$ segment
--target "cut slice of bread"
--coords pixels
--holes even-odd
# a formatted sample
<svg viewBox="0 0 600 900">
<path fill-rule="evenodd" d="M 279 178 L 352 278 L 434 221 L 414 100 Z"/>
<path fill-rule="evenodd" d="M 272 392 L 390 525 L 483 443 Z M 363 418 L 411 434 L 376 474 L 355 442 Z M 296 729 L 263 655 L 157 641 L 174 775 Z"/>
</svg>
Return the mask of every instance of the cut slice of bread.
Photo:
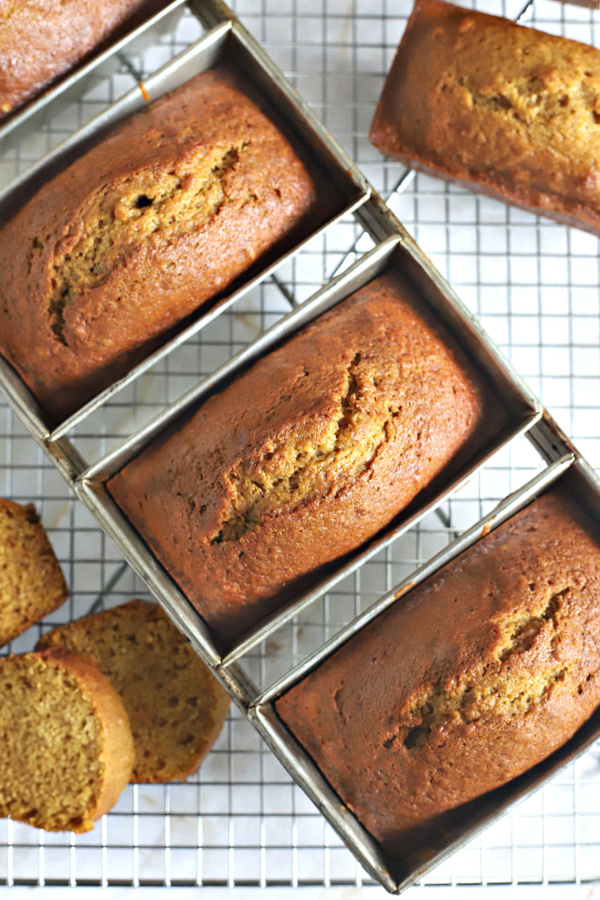
<svg viewBox="0 0 600 900">
<path fill-rule="evenodd" d="M 44 529 L 39 520 L 34 505 L 23 506 L 5 499 L 0 499 L 0 646 L 10 641 L 46 615 L 59 607 L 67 598 L 68 590 L 60 567 Z"/>
<path fill-rule="evenodd" d="M 60 648 L 43 652 L 9 656 L 0 660 L 0 817 L 8 817 L 50 831 L 84 832 L 93 828 L 95 820 L 111 809 L 129 780 L 134 756 L 133 742 L 126 713 L 120 697 L 94 661 Z"/>
<path fill-rule="evenodd" d="M 221 730 L 230 704 L 229 698 L 186 640 L 157 605 L 140 600 L 133 600 L 125 604 L 55 629 L 42 636 L 36 649 L 60 646 L 93 657 L 121 696 L 131 724 L 136 752 L 132 781 L 143 783 L 160 783 L 183 779 L 195 772 Z"/>
</svg>

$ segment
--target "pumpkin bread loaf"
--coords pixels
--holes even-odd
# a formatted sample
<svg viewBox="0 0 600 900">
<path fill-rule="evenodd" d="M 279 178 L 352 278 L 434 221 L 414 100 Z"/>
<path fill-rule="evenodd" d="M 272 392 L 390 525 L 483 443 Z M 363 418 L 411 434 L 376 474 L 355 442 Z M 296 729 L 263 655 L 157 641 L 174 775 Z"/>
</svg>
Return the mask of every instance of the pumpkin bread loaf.
<svg viewBox="0 0 600 900">
<path fill-rule="evenodd" d="M 202 74 L 116 127 L 110 134 L 50 181 L 0 230 L 0 349 L 54 420 L 62 420 L 144 358 L 185 319 L 226 288 L 251 266 L 282 241 L 285 245 L 330 218 L 333 193 L 324 188 L 317 207 L 319 173 L 310 174 L 295 143 L 262 98 L 233 66 L 221 65 Z"/>
<path fill-rule="evenodd" d="M 133 742 L 126 714 L 118 694 L 93 661 L 60 649 L 0 658 L 0 815 L 50 831 L 84 832 L 92 829 L 96 820 L 111 809 L 129 780 L 133 759 Z"/>
<path fill-rule="evenodd" d="M 573 735 L 600 703 L 600 546 L 588 530 L 584 515 L 556 489 L 538 499 L 399 600 L 275 703 L 278 714 L 309 753 L 343 801 L 388 852 L 399 855 L 419 830 L 433 839 L 447 812 L 507 782 L 550 755 Z"/>
<path fill-rule="evenodd" d="M 38 641 L 37 650 L 60 646 L 94 659 L 120 695 L 129 719 L 135 747 L 135 757 L 131 781 L 146 783 L 166 782 L 185 778 L 197 770 L 223 726 L 230 704 L 229 698 L 189 644 L 158 606 L 138 599 L 128 603 L 76 621 L 48 632 Z"/>
<path fill-rule="evenodd" d="M 60 566 L 33 505 L 22 506 L 9 500 L 0 499 L 0 646 L 8 642 L 63 604 L 67 597 L 68 591 Z"/>
<path fill-rule="evenodd" d="M 0 6 L 0 120 L 39 93 L 106 43 L 109 38 L 118 37 L 120 33 L 133 27 L 164 5 L 165 0 L 96 0 L 92 3 L 78 0 L 4 0 Z"/>
<path fill-rule="evenodd" d="M 213 395 L 186 421 L 158 439 L 107 483 L 112 495 L 215 633 L 227 643 L 284 603 L 327 564 L 357 548 L 384 527 L 438 474 L 474 433 L 482 419 L 484 391 L 475 373 L 403 279 L 390 269 L 255 364 L 220 393 Z"/>
<path fill-rule="evenodd" d="M 566 223 L 600 234 L 600 49 L 516 24 L 508 19 L 463 8 L 438 0 L 417 0 L 390 71 L 371 126 L 370 140 L 378 149 L 400 161 Z"/>
</svg>

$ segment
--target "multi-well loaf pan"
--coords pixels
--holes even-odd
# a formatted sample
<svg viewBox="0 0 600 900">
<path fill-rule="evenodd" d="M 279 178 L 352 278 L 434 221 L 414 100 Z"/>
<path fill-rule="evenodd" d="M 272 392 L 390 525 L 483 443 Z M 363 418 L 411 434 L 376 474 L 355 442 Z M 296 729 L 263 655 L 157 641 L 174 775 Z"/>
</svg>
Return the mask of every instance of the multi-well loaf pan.
<svg viewBox="0 0 600 900">
<path fill-rule="evenodd" d="M 400 258 L 440 316 L 444 310 L 448 327 L 464 341 L 479 362 L 484 361 L 497 390 L 501 390 L 511 413 L 512 437 L 524 432 L 549 466 L 528 488 L 508 500 L 455 544 L 456 553 L 478 538 L 484 528 L 489 530 L 559 477 L 568 475 L 574 495 L 586 496 L 596 511 L 600 509 L 597 481 L 563 435 L 445 283 L 376 195 L 372 194 L 354 215 L 381 245 L 346 274 L 330 284 L 271 331 L 233 359 L 96 466 L 88 467 L 66 434 L 73 424 L 109 398 L 102 396 L 70 423 L 50 433 L 24 384 L 0 358 L 0 379 L 21 419 L 71 485 L 76 481 L 77 495 L 93 510 L 100 524 L 138 570 L 143 572 L 147 584 L 236 700 L 242 710 L 337 829 L 367 869 L 390 890 L 400 890 L 446 856 L 535 786 L 595 738 L 598 715 L 559 753 L 502 790 L 502 801 L 494 794 L 482 799 L 480 809 L 466 821 L 460 835 L 450 835 L 446 846 L 425 848 L 424 858 L 402 861 L 402 866 L 392 871 L 371 839 L 341 803 L 276 717 L 272 721 L 272 703 L 278 694 L 333 649 L 328 643 L 310 660 L 261 695 L 235 659 L 262 637 L 251 636 L 249 643 L 224 658 L 193 608 L 117 510 L 106 506 L 104 480 L 175 417 L 261 353 L 376 274 L 393 255 Z M 329 153 L 350 162 L 284 81 L 279 83 L 274 67 L 220 0 L 193 1 L 190 5 L 212 32 L 146 82 L 160 93 L 181 82 L 168 82 L 170 69 L 201 50 L 217 59 L 219 43 L 227 35 L 241 36 L 260 62 L 261 76 L 295 108 L 301 122 L 308 121 Z M 45 164 L 52 166 L 54 158 L 66 160 L 68 152 L 112 122 L 143 104 L 136 88 L 112 119 L 113 108 L 67 142 L 3 196 L 16 202 L 19 185 L 32 187 L 29 177 L 43 177 Z M 442 553 L 366 613 L 367 619 L 446 561 Z M 369 546 L 360 558 L 353 559 L 347 571 L 352 571 L 385 544 L 422 518 L 423 510 L 393 533 L 384 535 L 381 544 Z M 351 164 L 344 171 L 353 173 L 354 208 L 366 198 L 370 188 Z M 306 595 L 274 622 L 266 623 L 262 638 L 314 598 Z M 361 616 L 342 633 L 344 641 L 367 623 Z M 338 572 L 315 590 L 315 598 L 343 576 Z M 455 488 L 468 476 L 456 474 Z M 430 509 L 443 499 L 443 495 L 432 499 Z M 164 89 L 157 84 L 166 70 Z M 504 444 L 512 438 L 508 432 L 503 437 Z M 284 103 L 273 94 L 278 106 Z"/>
<path fill-rule="evenodd" d="M 115 71 L 122 53 L 129 55 L 141 52 L 147 44 L 154 43 L 161 35 L 173 32 L 188 0 L 164 0 L 160 8 L 135 25 L 131 25 L 97 52 L 93 53 L 87 62 L 80 64 L 18 109 L 0 124 L 0 141 L 4 141 L 10 134 L 20 140 L 26 135 L 36 130 L 58 105 L 68 101 L 77 100 L 98 79 L 105 78 Z"/>
<path fill-rule="evenodd" d="M 600 532 L 600 481 L 583 459 L 567 451 L 522 488 L 502 501 L 495 509 L 358 617 L 304 661 L 258 697 L 249 711 L 250 719 L 296 782 L 300 784 L 369 873 L 389 891 L 399 893 L 421 878 L 501 816 L 511 805 L 526 798 L 558 772 L 584 752 L 600 735 L 600 709 L 590 718 L 566 744 L 544 761 L 503 786 L 469 803 L 464 814 L 456 816 L 454 826 L 442 832 L 432 832 L 401 858 L 391 859 L 384 854 L 378 844 L 340 799 L 307 752 L 283 723 L 276 712 L 275 703 L 282 695 L 393 604 L 400 601 L 414 587 L 429 577 L 552 486 L 559 483 L 569 491 L 570 496 L 590 513 Z"/>
<path fill-rule="evenodd" d="M 104 525 L 129 561 L 174 616 L 179 619 L 213 664 L 229 665 L 417 522 L 463 483 L 495 452 L 534 424 L 542 414 L 539 405 L 430 263 L 406 235 L 396 234 L 389 237 L 344 273 L 286 316 L 208 378 L 199 384 L 81 476 L 77 488 L 82 498 L 102 520 Z M 406 511 L 398 516 L 373 540 L 330 568 L 329 572 L 302 595 L 290 597 L 289 603 L 253 628 L 232 647 L 220 647 L 184 595 L 116 505 L 106 488 L 106 481 L 149 444 L 163 431 L 190 415 L 211 394 L 219 390 L 252 362 L 321 314 L 387 269 L 395 268 L 414 285 L 424 306 L 429 308 L 476 365 L 506 418 L 494 429 L 493 422 L 486 423 L 490 430 L 459 464 L 450 463 L 433 484 L 421 492 Z M 194 633 L 188 630 L 196 621 Z"/>
<path fill-rule="evenodd" d="M 94 398 L 57 427 L 53 426 L 29 390 L 14 372 L 14 377 L 6 376 L 6 365 L 0 366 L 0 381 L 15 409 L 41 441 L 57 441 L 99 406 L 227 309 L 303 248 L 307 242 L 344 216 L 348 215 L 366 200 L 369 190 L 367 182 L 344 152 L 322 127 L 282 74 L 240 24 L 224 14 L 219 3 L 208 2 L 193 4 L 193 10 L 203 24 L 211 28 L 206 34 L 145 81 L 143 87 L 135 87 L 51 152 L 0 195 L 0 222 L 8 218 L 50 177 L 83 152 L 86 147 L 107 129 L 143 107 L 148 99 L 154 100 L 182 85 L 195 76 L 226 60 L 232 61 L 270 102 L 308 151 L 311 162 L 322 170 L 339 194 L 339 205 L 321 226 L 303 236 L 289 249 L 271 255 L 254 265 L 221 295 L 206 303 L 172 336 L 166 338 L 161 346 L 119 380 Z"/>
</svg>

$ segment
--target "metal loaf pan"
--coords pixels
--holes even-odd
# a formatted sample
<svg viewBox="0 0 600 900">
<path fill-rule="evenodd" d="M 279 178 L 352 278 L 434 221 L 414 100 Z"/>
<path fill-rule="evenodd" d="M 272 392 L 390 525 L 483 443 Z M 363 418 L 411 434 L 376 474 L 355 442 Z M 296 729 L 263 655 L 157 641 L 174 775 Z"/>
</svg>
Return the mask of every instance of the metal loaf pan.
<svg viewBox="0 0 600 900">
<path fill-rule="evenodd" d="M 147 46 L 161 36 L 173 32 L 188 0 L 167 0 L 162 8 L 134 27 L 131 27 L 97 53 L 93 53 L 90 59 L 76 67 L 46 89 L 39 95 L 35 96 L 14 112 L 4 123 L 0 124 L 0 142 L 19 131 L 19 139 L 40 127 L 47 118 L 54 112 L 53 105 L 58 102 L 62 105 L 77 100 L 93 83 L 114 73 L 123 60 L 134 54 L 140 53 Z"/>
<path fill-rule="evenodd" d="M 194 317 L 193 321 L 119 380 L 103 391 L 54 429 L 32 394 L 17 375 L 11 379 L 4 378 L 0 367 L 0 387 L 4 388 L 13 407 L 39 440 L 45 440 L 52 447 L 83 419 L 255 287 L 279 266 L 292 257 L 310 240 L 342 217 L 351 213 L 367 199 L 371 188 L 345 153 L 317 120 L 277 68 L 238 21 L 226 17 L 225 8 L 216 0 L 194 1 L 192 9 L 205 25 L 214 25 L 205 35 L 156 72 L 143 85 L 147 98 L 153 100 L 173 90 L 221 61 L 230 60 L 243 70 L 251 83 L 255 84 L 306 147 L 315 165 L 325 172 L 328 179 L 338 189 L 341 207 L 319 228 L 303 237 L 295 246 L 270 261 L 244 281 L 241 275 L 231 292 L 213 302 L 207 301 Z M 136 87 L 66 140 L 0 195 L 0 222 L 8 218 L 46 181 L 78 156 L 107 129 L 144 106 L 146 102 L 140 87 Z M 15 391 L 15 382 L 21 382 L 21 389 Z M 214 26 L 217 15 L 224 20 Z"/>
<path fill-rule="evenodd" d="M 110 535 L 156 597 L 198 643 L 209 662 L 226 668 L 327 590 L 412 526 L 462 484 L 498 449 L 530 428 L 540 417 L 541 411 L 538 403 L 432 266 L 410 240 L 397 234 L 389 237 L 344 273 L 286 316 L 210 376 L 186 393 L 174 405 L 162 412 L 130 438 L 81 475 L 77 485 L 79 496 L 94 512 Z M 247 366 L 300 328 L 371 280 L 388 267 L 396 268 L 414 284 L 423 300 L 477 365 L 492 393 L 502 404 L 508 418 L 501 429 L 486 436 L 486 440 L 458 465 L 450 464 L 437 482 L 422 492 L 408 508 L 374 539 L 338 564 L 332 564 L 329 573 L 307 591 L 257 625 L 231 648 L 222 649 L 212 637 L 206 626 L 138 533 L 126 519 L 106 490 L 106 481 L 180 418 L 190 416 L 208 396 L 223 387 Z"/>
<path fill-rule="evenodd" d="M 279 718 L 274 703 L 286 692 L 416 585 L 425 580 L 556 483 L 564 485 L 575 502 L 581 505 L 598 525 L 600 535 L 600 480 L 582 458 L 567 451 L 522 488 L 504 500 L 487 516 L 425 564 L 391 592 L 378 601 L 302 663 L 258 697 L 249 711 L 249 717 L 261 735 L 294 779 L 305 791 L 369 873 L 390 892 L 399 893 L 421 878 L 495 821 L 513 805 L 526 798 L 584 752 L 600 735 L 600 708 L 566 744 L 544 761 L 505 785 L 469 803 L 464 814 L 450 831 L 434 834 L 402 858 L 389 859 L 377 843 L 344 804 L 307 752 Z"/>
</svg>

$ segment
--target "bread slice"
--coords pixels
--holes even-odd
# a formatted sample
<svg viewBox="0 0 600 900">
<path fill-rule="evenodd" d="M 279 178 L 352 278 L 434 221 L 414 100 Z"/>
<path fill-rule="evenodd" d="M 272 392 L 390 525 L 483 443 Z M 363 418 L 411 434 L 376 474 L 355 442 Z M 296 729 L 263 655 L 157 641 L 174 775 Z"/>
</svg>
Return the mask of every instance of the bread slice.
<svg viewBox="0 0 600 900">
<path fill-rule="evenodd" d="M 68 589 L 58 562 L 33 505 L 22 506 L 9 500 L 0 499 L 0 646 L 10 641 L 46 615 L 61 606 L 68 596 Z"/>
<path fill-rule="evenodd" d="M 133 742 L 126 714 L 119 696 L 94 661 L 60 648 L 43 652 L 9 656 L 0 660 L 0 817 L 8 817 L 50 831 L 84 832 L 93 828 L 95 820 L 111 809 L 129 780 L 134 756 Z"/>
<path fill-rule="evenodd" d="M 229 698 L 186 640 L 157 605 L 136 599 L 125 604 L 55 629 L 42 636 L 36 649 L 60 646 L 93 657 L 121 696 L 131 724 L 136 752 L 132 781 L 142 783 L 162 783 L 185 778 L 196 771 L 218 735 L 226 718 L 230 703 Z"/>
</svg>

